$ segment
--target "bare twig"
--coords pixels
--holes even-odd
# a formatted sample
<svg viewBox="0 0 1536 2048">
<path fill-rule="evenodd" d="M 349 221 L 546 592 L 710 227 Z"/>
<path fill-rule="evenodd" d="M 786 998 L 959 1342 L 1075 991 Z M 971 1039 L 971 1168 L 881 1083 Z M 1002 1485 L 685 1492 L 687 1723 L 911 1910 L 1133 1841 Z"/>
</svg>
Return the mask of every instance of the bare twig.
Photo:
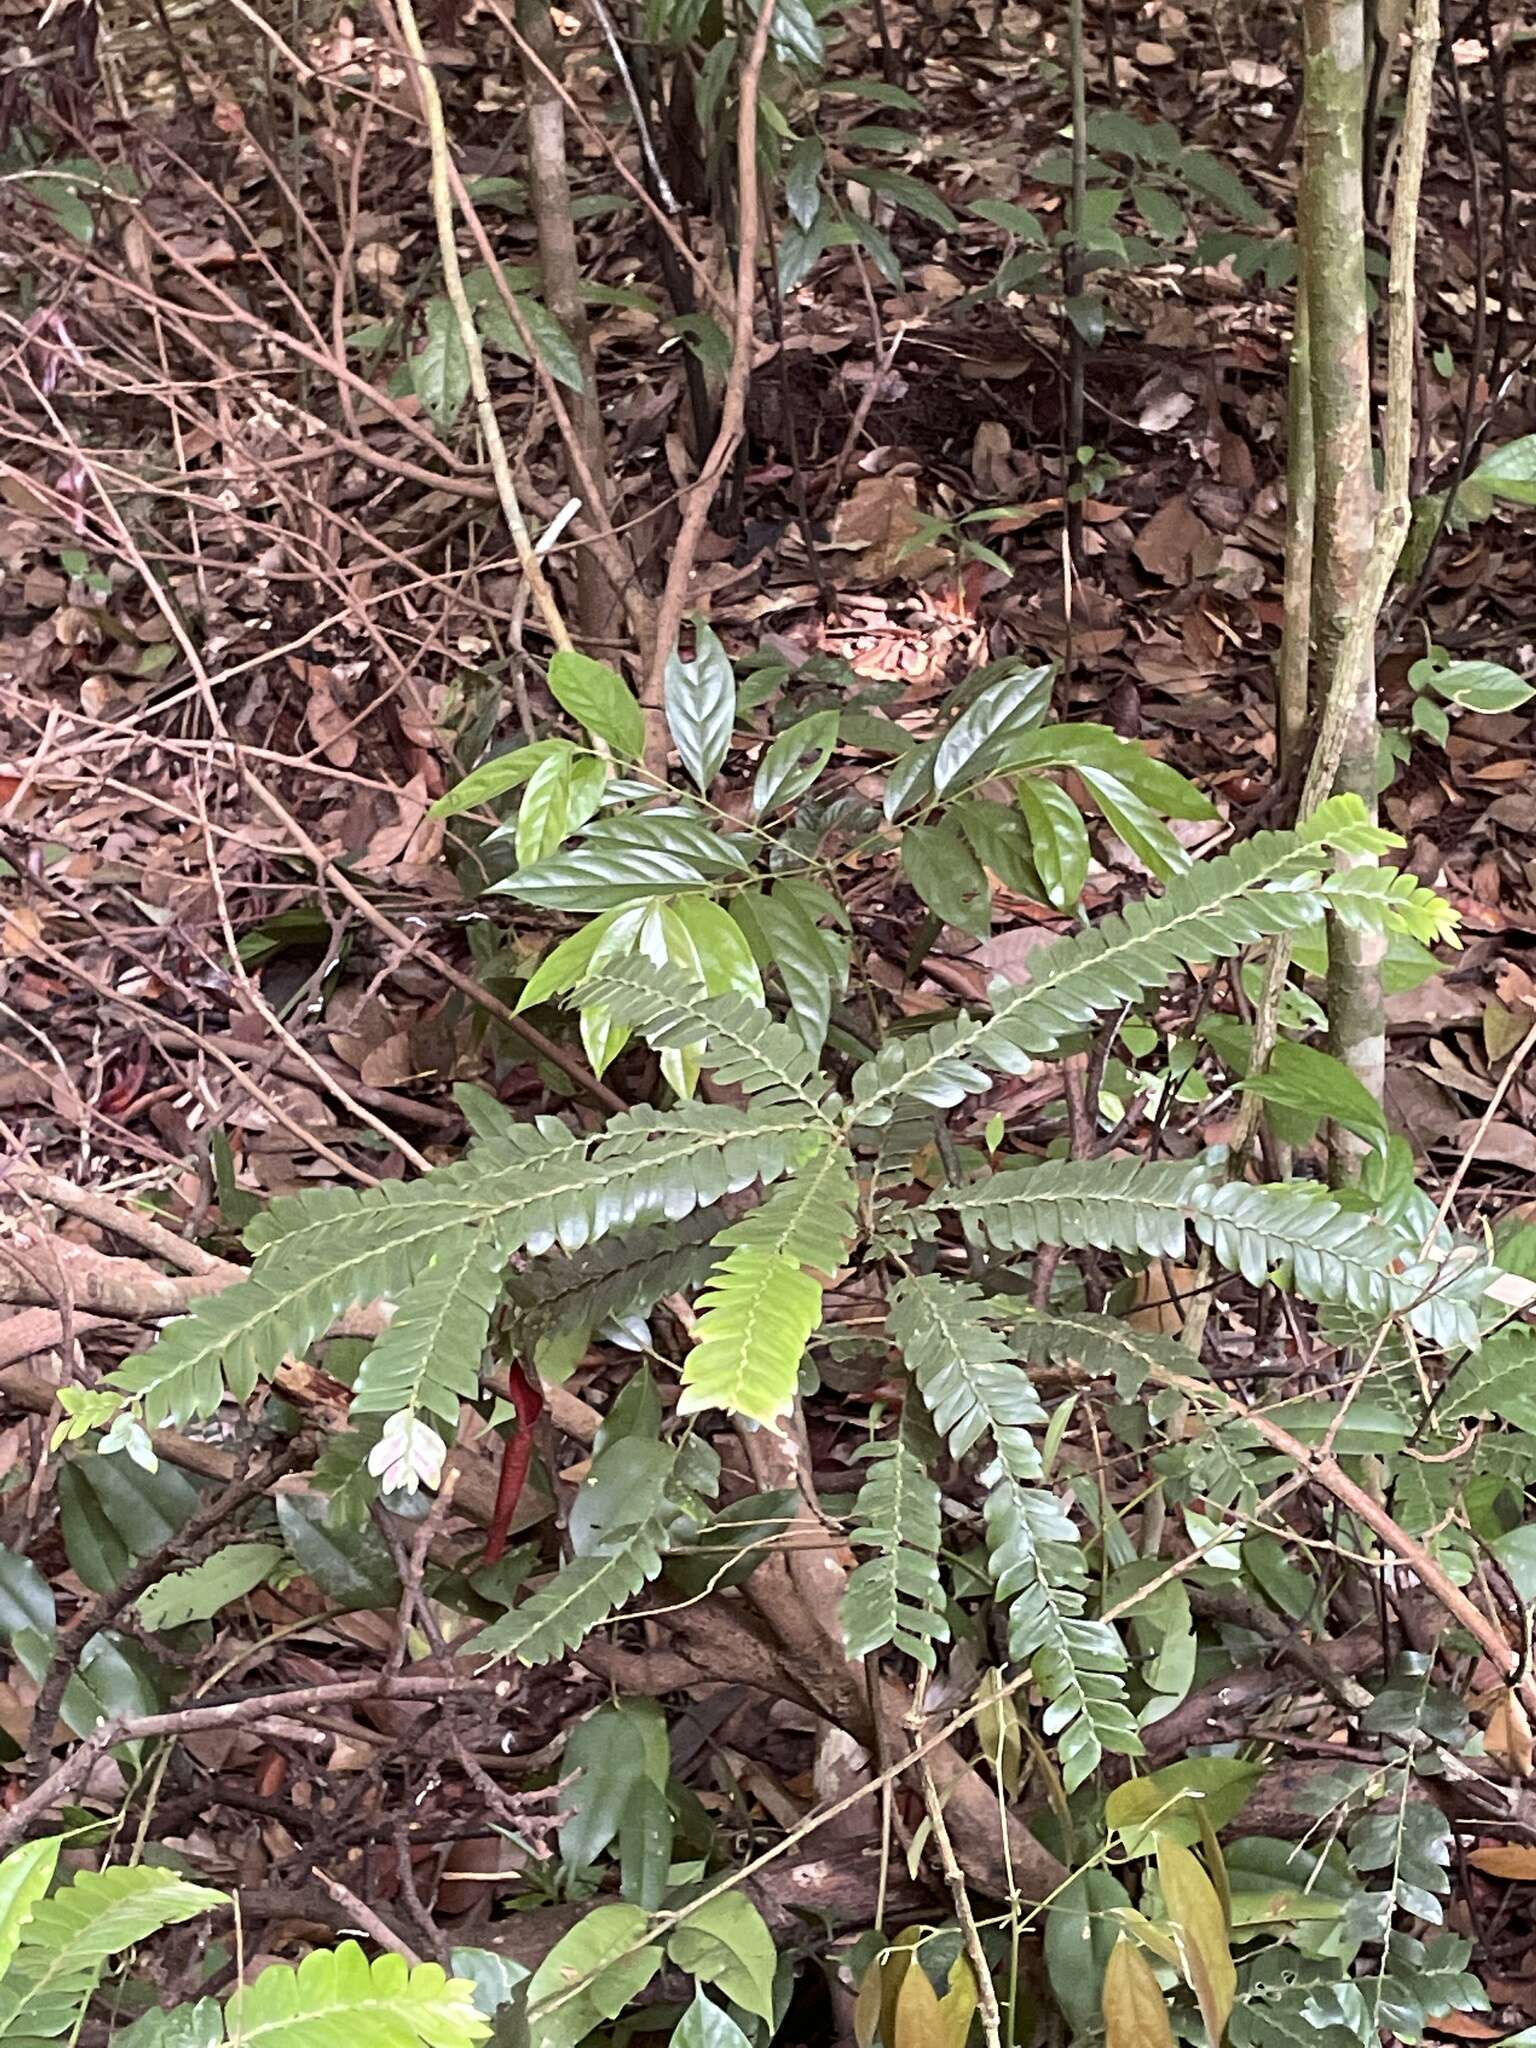
<svg viewBox="0 0 1536 2048">
<path fill-rule="evenodd" d="M 311 1711 L 375 1700 L 438 1700 L 447 1695 L 501 1696 L 511 1683 L 444 1672 L 393 1676 L 378 1675 L 252 1695 L 235 1700 L 190 1706 L 158 1714 L 110 1716 L 99 1723 L 34 1791 L 0 1814 L 0 1852 L 22 1839 L 33 1824 L 86 1782 L 100 1757 L 125 1742 L 171 1738 L 220 1729 L 248 1727 L 274 1717 L 288 1718 Z"/>
<path fill-rule="evenodd" d="M 976 1983 L 978 2015 L 986 2048 L 1002 2048 L 1003 2024 L 992 1975 L 974 1915 L 964 1875 L 956 1856 L 932 1770 L 926 1759 L 919 1759 L 916 1766 L 925 1808 L 942 1869 L 951 1894 L 965 1950 Z M 914 1733 L 921 1727 L 921 1717 L 915 1716 L 908 1721 Z"/>
<path fill-rule="evenodd" d="M 760 228 L 757 121 L 759 92 L 775 8 L 775 0 L 763 0 L 756 27 L 739 79 L 736 160 L 739 231 L 731 366 L 726 378 L 715 441 L 687 498 L 655 620 L 653 649 L 640 699 L 650 715 L 646 766 L 664 780 L 667 754 L 666 729 L 661 717 L 666 664 L 673 651 L 687 606 L 690 581 L 711 508 L 742 437 L 754 348 L 755 271 Z"/>
<path fill-rule="evenodd" d="M 523 510 L 487 377 L 482 344 L 465 288 L 457 251 L 449 149 L 440 96 L 420 35 L 411 0 L 392 0 L 402 37 L 414 67 L 418 94 L 428 134 L 431 162 L 431 196 L 446 295 L 452 306 L 468 366 L 471 392 L 490 463 L 499 501 L 535 604 L 557 649 L 572 645 L 560 606 L 537 555 Z"/>
</svg>

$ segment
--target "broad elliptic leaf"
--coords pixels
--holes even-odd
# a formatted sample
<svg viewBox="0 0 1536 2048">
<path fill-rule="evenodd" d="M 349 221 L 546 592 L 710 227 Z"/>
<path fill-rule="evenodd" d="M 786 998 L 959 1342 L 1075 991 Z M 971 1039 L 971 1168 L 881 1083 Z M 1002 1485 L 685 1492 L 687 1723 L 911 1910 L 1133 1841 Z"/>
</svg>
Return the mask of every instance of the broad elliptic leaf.
<svg viewBox="0 0 1536 2048">
<path fill-rule="evenodd" d="M 586 730 L 629 759 L 638 760 L 644 752 L 645 732 L 644 716 L 628 684 L 609 665 L 569 648 L 557 651 L 551 659 L 548 671 L 549 689 L 559 704 Z"/>
<path fill-rule="evenodd" d="M 668 727 L 685 768 L 701 791 L 707 793 L 724 760 L 730 744 L 736 708 L 736 686 L 731 662 L 714 631 L 702 619 L 696 623 L 694 657 L 686 662 L 675 650 L 667 661 L 664 685 L 664 707 Z"/>
</svg>

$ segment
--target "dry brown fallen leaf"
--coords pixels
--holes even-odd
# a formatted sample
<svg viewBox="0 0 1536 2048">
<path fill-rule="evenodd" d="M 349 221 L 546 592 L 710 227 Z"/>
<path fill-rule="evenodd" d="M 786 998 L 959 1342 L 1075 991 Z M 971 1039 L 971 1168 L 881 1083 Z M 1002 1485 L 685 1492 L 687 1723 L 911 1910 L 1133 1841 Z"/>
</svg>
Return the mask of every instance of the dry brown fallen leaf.
<svg viewBox="0 0 1536 2048">
<path fill-rule="evenodd" d="M 1220 564 L 1223 544 L 1183 497 L 1176 497 L 1159 508 L 1133 542 L 1133 551 L 1142 568 L 1171 585 L 1181 586 L 1197 578 L 1212 574 Z"/>
<path fill-rule="evenodd" d="M 933 547 L 911 548 L 907 545 L 921 529 L 922 519 L 918 509 L 916 480 L 911 476 L 891 475 L 862 478 L 839 506 L 833 520 L 828 546 L 835 550 L 858 551 L 847 572 L 857 578 L 879 583 L 898 572 L 915 581 L 945 560 L 945 551 Z"/>
<path fill-rule="evenodd" d="M 1471 1156 L 1479 1160 L 1509 1165 L 1525 1171 L 1536 1172 L 1536 1135 L 1513 1123 L 1496 1121 L 1479 1135 L 1479 1119 L 1467 1118 L 1459 1122 L 1449 1134 L 1449 1143 L 1459 1152 L 1472 1148 Z"/>
<path fill-rule="evenodd" d="M 1467 1861 L 1475 1868 L 1491 1876 L 1536 1882 L 1536 1845 L 1506 1844 L 1485 1844 L 1467 1852 Z"/>
</svg>

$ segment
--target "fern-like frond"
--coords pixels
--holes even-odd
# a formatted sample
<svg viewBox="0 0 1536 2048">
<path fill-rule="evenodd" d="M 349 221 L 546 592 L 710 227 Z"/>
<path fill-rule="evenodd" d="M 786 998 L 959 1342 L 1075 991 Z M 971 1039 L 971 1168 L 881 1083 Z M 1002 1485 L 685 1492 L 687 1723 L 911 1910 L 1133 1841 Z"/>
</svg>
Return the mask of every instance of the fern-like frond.
<svg viewBox="0 0 1536 2048">
<path fill-rule="evenodd" d="M 1456 933 L 1460 916 L 1452 904 L 1419 881 L 1410 871 L 1384 866 L 1359 866 L 1329 877 L 1323 887 L 1328 905 L 1340 921 L 1354 928 L 1385 934 L 1401 932 L 1429 947 L 1444 942 L 1459 945 Z"/>
<path fill-rule="evenodd" d="M 1296 1290 L 1316 1303 L 1342 1303 L 1381 1319 L 1400 1314 L 1439 1343 L 1447 1329 L 1466 1326 L 1463 1275 L 1453 1288 L 1444 1272 L 1414 1264 L 1402 1237 L 1364 1214 L 1343 1209 L 1310 1182 L 1264 1187 L 1212 1179 L 1204 1166 L 1104 1160 L 1091 1162 L 1058 1161 L 1007 1170 L 964 1188 L 941 1190 L 929 1206 L 953 1212 L 1001 1251 L 1028 1250 L 1044 1244 L 1105 1249 L 1152 1256 L 1181 1254 L 1190 1226 L 1223 1266 L 1261 1285 L 1275 1266 L 1288 1262 Z"/>
<path fill-rule="evenodd" d="M 503 1109 L 491 1128 L 478 1138 L 458 1164 L 438 1169 L 426 1179 L 408 1183 L 390 1182 L 368 1192 L 345 1188 L 323 1188 L 276 1197 L 247 1224 L 242 1241 L 258 1262 L 282 1244 L 287 1258 L 306 1263 L 333 1246 L 332 1233 L 352 1234 L 373 1209 L 403 1205 L 415 1211 L 429 1211 L 438 1200 L 454 1206 L 474 1186 L 470 1163 L 483 1157 L 480 1147 L 493 1147 L 499 1169 L 518 1163 L 534 1165 L 583 1157 L 589 1144 L 552 1117 L 539 1117 L 525 1123 L 513 1122 Z M 453 1218 L 445 1213 L 438 1220 L 443 1229 L 453 1227 Z M 463 1221 L 477 1221 L 466 1205 Z"/>
<path fill-rule="evenodd" d="M 700 1301 L 696 1341 L 683 1371 L 680 1415 L 715 1407 L 773 1426 L 793 1403 L 804 1347 L 820 1321 L 822 1285 L 841 1265 L 852 1235 L 855 1189 L 849 1156 L 840 1139 L 826 1143 L 789 1180 L 715 1240 L 728 1254 L 712 1271 Z"/>
<path fill-rule="evenodd" d="M 1104 1748 L 1135 1754 L 1141 1749 L 1120 1676 L 1127 1661 L 1114 1629 L 1084 1618 L 1086 1573 L 1073 1523 L 1048 1489 L 1034 1485 L 1042 1466 L 1029 1429 L 1047 1418 L 1017 1357 L 1018 1344 L 998 1328 L 1017 1319 L 1017 1304 L 983 1295 L 975 1286 L 930 1275 L 904 1280 L 893 1299 L 889 1326 L 953 1455 L 962 1456 L 989 1435 L 997 1455 L 982 1476 L 989 1566 L 999 1600 L 1007 1608 L 1009 1655 L 1030 1665 L 1047 1704 L 1046 1731 L 1059 1735 L 1063 1776 L 1071 1788 L 1095 1769 Z"/>
<path fill-rule="evenodd" d="M 804 1349 L 821 1319 L 822 1286 L 792 1256 L 738 1245 L 715 1267 L 697 1305 L 700 1311 L 695 1342 L 684 1367 L 677 1411 L 681 1416 L 717 1407 L 773 1428 L 793 1403 Z"/>
<path fill-rule="evenodd" d="M 515 1250 L 577 1249 L 612 1232 L 683 1217 L 759 1180 L 773 1181 L 798 1164 L 816 1142 L 802 1107 L 759 1103 L 744 1111 L 725 1105 L 687 1104 L 666 1113 L 641 1108 L 614 1118 L 595 1145 L 544 1134 L 537 1149 L 494 1138 L 473 1146 L 463 1161 L 409 1184 L 388 1184 L 356 1194 L 295 1199 L 314 1208 L 307 1222 L 290 1206 L 280 1235 L 264 1246 L 250 1279 L 195 1305 L 147 1351 L 114 1371 L 108 1384 L 143 1399 L 151 1427 L 214 1412 L 227 1386 L 241 1400 L 289 1354 L 302 1354 L 344 1309 L 383 1294 L 407 1311 L 406 1297 L 435 1254 L 467 1232 L 483 1233 L 504 1258 Z"/>
<path fill-rule="evenodd" d="M 392 1953 L 369 1959 L 358 1944 L 347 1940 L 334 1949 L 313 1951 L 297 1965 L 271 1964 L 228 2001 L 225 2025 L 228 2039 L 244 2048 L 354 2048 L 363 2041 L 375 2048 L 475 2048 L 492 2030 L 474 2003 L 474 1987 L 465 1979 L 451 1978 L 435 1963 L 410 1964 Z"/>
<path fill-rule="evenodd" d="M 166 1327 L 149 1350 L 125 1360 L 107 1376 L 107 1385 L 142 1400 L 148 1427 L 178 1426 L 192 1417 L 214 1414 L 227 1391 L 242 1401 L 290 1355 L 302 1355 L 344 1309 L 381 1294 L 400 1299 L 410 1285 L 417 1262 L 444 1233 L 439 1218 L 428 1229 L 395 1228 L 407 1220 L 379 1210 L 352 1219 L 353 1229 L 336 1243 L 333 1259 L 319 1263 L 262 1267 L 218 1295 L 196 1302 L 187 1314 Z M 471 1223 L 460 1203 L 453 1210 L 456 1229 Z"/>
<path fill-rule="evenodd" d="M 989 1086 L 990 1074 L 1027 1072 L 1033 1055 L 1047 1053 L 1092 1018 L 1161 987 L 1180 969 L 1221 959 L 1265 937 L 1298 931 L 1322 916 L 1318 893 L 1294 885 L 1318 866 L 1319 846 L 1292 833 L 1258 834 L 1228 855 L 1201 862 L 1159 896 L 1142 899 L 1084 931 L 1062 939 L 1032 955 L 1030 983 L 998 995 L 989 1018 L 964 1017 L 892 1043 L 855 1075 L 852 1104 L 862 1122 L 882 1123 L 903 1097 L 944 1109 Z"/>
<path fill-rule="evenodd" d="M 368 1460 L 382 1436 L 383 1417 L 373 1417 L 358 1427 L 339 1430 L 327 1436 L 310 1478 L 313 1490 L 326 1498 L 325 1521 L 328 1528 L 357 1528 L 367 1521 L 370 1508 L 381 1492 L 379 1478 L 368 1471 Z"/>
<path fill-rule="evenodd" d="M 168 1927 L 229 1903 L 224 1893 L 190 1883 L 158 1867 L 125 1866 L 85 1873 L 33 1907 L 0 1986 L 0 2041 L 30 2043 L 67 2036 L 78 2026 L 106 1959 Z"/>
<path fill-rule="evenodd" d="M 1085 1372 L 1114 1378 L 1118 1394 L 1125 1399 L 1135 1394 L 1154 1370 L 1192 1373 L 1196 1363 L 1176 1340 L 1147 1332 L 1109 1316 L 1081 1316 L 1033 1309 L 1009 1302 L 998 1306 L 1006 1309 L 1008 1328 L 1020 1353 L 1032 1362 L 1076 1365 Z"/>
<path fill-rule="evenodd" d="M 78 1874 L 72 1882 L 35 1906 L 21 1934 L 21 1945 L 68 1953 L 70 1963 L 98 1963 L 164 1929 L 228 1904 L 228 1894 L 189 1882 L 161 1868 L 137 1864 Z"/>
<path fill-rule="evenodd" d="M 1197 1197 L 1217 1187 L 1204 1164 L 1154 1163 L 1114 1159 L 1085 1162 L 1062 1160 L 1008 1167 L 962 1187 L 942 1187 L 931 1198 L 928 1207 L 949 1211 L 983 1233 L 996 1250 L 1025 1250 L 1046 1243 L 1072 1248 L 1088 1247 L 1154 1256 L 1180 1254 Z"/>
<path fill-rule="evenodd" d="M 986 1434 L 991 1436 L 998 1457 L 1014 1478 L 1025 1481 L 1040 1477 L 1040 1459 L 1029 1430 L 1047 1419 L 1028 1377 L 1017 1359 L 1017 1349 L 993 1325 L 1012 1316 L 1013 1304 L 989 1300 L 973 1285 L 936 1276 L 920 1276 L 903 1281 L 892 1299 L 889 1326 L 932 1417 L 954 1456 L 963 1458 Z"/>
<path fill-rule="evenodd" d="M 786 1181 L 739 1221 L 720 1233 L 715 1242 L 723 1247 L 747 1247 L 789 1258 L 829 1278 L 843 1262 L 854 1231 L 853 1213 L 856 1193 L 850 1156 L 842 1143 L 827 1144 Z"/>
<path fill-rule="evenodd" d="M 877 1553 L 858 1565 L 848 1580 L 840 1613 L 848 1656 L 860 1658 L 892 1645 L 931 1671 L 936 1665 L 936 1645 L 950 1639 L 938 1563 L 941 1534 L 941 1494 L 930 1472 L 938 1446 L 916 1400 L 906 1402 L 896 1438 L 864 1445 L 861 1454 L 870 1462 L 855 1509 L 851 1543 Z"/>
<path fill-rule="evenodd" d="M 529 1667 L 547 1664 L 577 1646 L 590 1632 L 611 1618 L 661 1571 L 669 1516 L 658 1512 L 626 1532 L 621 1541 L 601 1554 L 580 1557 L 565 1564 L 552 1580 L 475 1639 L 474 1650 L 492 1659 L 512 1658 Z"/>
<path fill-rule="evenodd" d="M 782 1098 L 799 1100 L 811 1112 L 819 1113 L 828 1092 L 800 1035 L 774 1019 L 765 1007 L 740 994 L 710 995 L 701 985 L 636 955 L 614 962 L 575 994 L 577 1008 L 596 1007 L 661 1050 L 703 1045 L 702 1064 L 722 1081 L 755 1096 L 770 1091 Z"/>
<path fill-rule="evenodd" d="M 1120 1678 L 1127 1661 L 1119 1636 L 1109 1624 L 1084 1618 L 1086 1573 L 1074 1526 L 1050 1491 L 1017 1482 L 999 1462 L 982 1477 L 989 1490 L 984 1511 L 989 1563 L 999 1599 L 1008 1604 L 1008 1655 L 1028 1664 L 1045 1701 L 1044 1732 L 1058 1738 L 1058 1754 L 1064 1785 L 1072 1791 L 1095 1770 L 1105 1749 L 1134 1756 L 1143 1750 Z"/>
<path fill-rule="evenodd" d="M 575 1326 L 591 1330 L 611 1320 L 649 1312 L 662 1297 L 676 1291 L 691 1291 L 702 1283 L 715 1258 L 712 1240 L 722 1224 L 718 1209 L 706 1209 L 666 1227 L 650 1227 L 601 1241 L 572 1255 L 551 1254 L 506 1279 L 506 1291 L 515 1314 L 519 1346 L 527 1351 L 545 1334 Z"/>
<path fill-rule="evenodd" d="M 744 1111 L 724 1104 L 683 1103 L 664 1113 L 642 1107 L 612 1118 L 594 1152 L 589 1225 L 579 1233 L 564 1230 L 524 1240 L 529 1250 L 540 1251 L 557 1242 L 569 1250 L 614 1230 L 627 1230 L 645 1223 L 678 1220 L 756 1182 L 771 1184 L 799 1167 L 823 1142 L 824 1133 L 808 1120 L 804 1105 L 760 1098 Z"/>
<path fill-rule="evenodd" d="M 460 1404 L 475 1397 L 479 1389 L 481 1359 L 501 1289 L 502 1255 L 488 1226 L 454 1233 L 433 1254 L 400 1305 L 392 1321 L 367 1353 L 357 1379 L 351 1405 L 352 1413 L 392 1415 L 421 1408 L 441 1423 L 450 1442 L 457 1429 Z"/>
</svg>

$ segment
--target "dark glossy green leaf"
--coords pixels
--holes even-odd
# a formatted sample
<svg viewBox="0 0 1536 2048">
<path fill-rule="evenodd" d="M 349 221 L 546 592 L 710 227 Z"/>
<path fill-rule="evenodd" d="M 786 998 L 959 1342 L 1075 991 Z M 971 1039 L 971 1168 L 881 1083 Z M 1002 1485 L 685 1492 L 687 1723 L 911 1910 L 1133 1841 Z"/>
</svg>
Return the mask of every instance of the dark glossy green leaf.
<svg viewBox="0 0 1536 2048">
<path fill-rule="evenodd" d="M 985 937 L 991 929 L 991 897 L 986 875 L 961 835 L 947 824 L 916 824 L 908 826 L 902 836 L 901 857 L 904 871 L 923 902 L 946 923 L 978 937 Z"/>
<path fill-rule="evenodd" d="M 970 211 L 982 219 L 1005 229 L 1018 240 L 1030 245 L 1046 246 L 1045 233 L 1035 213 L 1014 203 L 995 199 L 985 199 L 971 204 Z"/>
<path fill-rule="evenodd" d="M 628 1800 L 636 1783 L 643 1782 L 664 1793 L 670 1769 L 666 1719 L 654 1701 L 630 1699 L 604 1705 L 571 1729 L 562 1759 L 562 1775 L 573 1779 L 561 1797 L 561 1810 L 569 1816 L 561 1825 L 559 1840 L 561 1857 L 572 1870 L 593 1864 L 619 1837 Z"/>
<path fill-rule="evenodd" d="M 453 425 L 470 391 L 469 365 L 454 309 L 446 298 L 436 297 L 429 301 L 425 312 L 426 340 L 410 363 L 412 389 L 433 424 L 441 429 Z"/>
<path fill-rule="evenodd" d="M 753 810 L 759 817 L 779 805 L 789 803 L 809 789 L 827 763 L 837 739 L 838 713 L 834 708 L 808 715 L 778 734 L 761 758 L 754 785 Z"/>
<path fill-rule="evenodd" d="M 780 291 L 787 295 L 796 290 L 806 279 L 832 242 L 836 221 L 830 209 L 823 206 L 805 229 L 792 221 L 780 238 L 778 256 L 778 279 Z"/>
<path fill-rule="evenodd" d="M 785 202 L 792 220 L 804 234 L 810 232 L 822 204 L 820 179 L 825 153 L 823 144 L 816 137 L 806 137 L 795 143 L 785 164 L 783 176 Z"/>
<path fill-rule="evenodd" d="M 1168 193 L 1159 187 L 1142 182 L 1132 186 L 1132 197 L 1137 210 L 1153 235 L 1163 241 L 1176 242 L 1183 237 L 1186 225 L 1184 211 Z"/>
<path fill-rule="evenodd" d="M 825 60 L 825 42 L 816 17 L 807 0 L 777 0 L 770 28 L 770 42 L 775 54 L 785 61 L 811 71 L 819 70 Z"/>
<path fill-rule="evenodd" d="M 1088 347 L 1096 348 L 1102 343 L 1106 330 L 1106 311 L 1104 299 L 1096 293 L 1078 293 L 1064 300 L 1064 310 L 1069 321 Z"/>
<path fill-rule="evenodd" d="M 882 168 L 849 167 L 845 174 L 849 179 L 949 233 L 956 232 L 960 224 L 952 209 L 933 187 L 906 173 Z"/>
<path fill-rule="evenodd" d="M 816 886 L 785 880 L 769 891 L 745 891 L 732 903 L 732 913 L 744 930 L 765 975 L 776 970 L 790 1003 L 789 1020 L 813 1055 L 819 1055 L 827 1033 L 834 989 L 841 993 L 848 977 L 848 947 L 841 935 L 826 929 L 819 921 L 821 906 Z"/>
<path fill-rule="evenodd" d="M 1276 1045 L 1266 1074 L 1239 1083 L 1243 1091 L 1306 1115 L 1315 1131 L 1319 1121 L 1331 1120 L 1363 1138 L 1384 1156 L 1389 1137 L 1384 1111 L 1358 1079 L 1338 1059 L 1316 1048 L 1283 1040 Z"/>
<path fill-rule="evenodd" d="M 351 1529 L 326 1525 L 326 1501 L 319 1494 L 280 1492 L 274 1497 L 279 1526 L 290 1554 L 326 1598 L 347 1609 L 371 1610 L 397 1607 L 400 1597 L 399 1580 L 383 1538 L 370 1522 Z"/>
<path fill-rule="evenodd" d="M 576 850 L 558 853 L 497 883 L 487 894 L 507 894 L 540 907 L 577 913 L 624 909 L 649 898 L 665 897 L 685 889 L 711 887 L 712 878 L 686 859 L 643 846 L 598 847 L 589 840 Z"/>
<path fill-rule="evenodd" d="M 1044 1919 L 1044 1955 L 1052 1992 L 1077 2037 L 1089 2035 L 1098 2025 L 1105 1970 L 1121 1928 L 1116 1914 L 1132 1910 L 1132 1900 L 1122 1884 L 1106 1870 L 1091 1867 L 1074 1875 Z"/>
<path fill-rule="evenodd" d="M 675 1446 L 639 1436 L 623 1436 L 612 1442 L 593 1460 L 591 1471 L 571 1507 L 569 1532 L 573 1553 L 578 1557 L 600 1553 L 612 1547 L 623 1535 L 655 1514 L 665 1495 L 677 1458 Z"/>
<path fill-rule="evenodd" d="M 994 765 L 1006 756 L 1010 742 L 1038 726 L 1050 707 L 1054 669 L 1050 666 L 1031 666 L 1022 662 L 1010 664 L 965 707 L 938 744 L 932 763 L 932 788 L 941 797 L 990 773 Z"/>
<path fill-rule="evenodd" d="M 710 375 L 722 380 L 729 374 L 732 358 L 732 344 L 730 336 L 717 320 L 710 315 L 699 313 L 672 314 L 666 321 L 666 331 L 678 335 Z"/>
<path fill-rule="evenodd" d="M 38 1568 L 24 1554 L 0 1549 L 0 1636 L 12 1647 L 33 1679 L 41 1677 L 56 1629 L 56 1611 L 54 1595 Z"/>
<path fill-rule="evenodd" d="M 855 215 L 840 222 L 829 239 L 834 243 L 860 245 L 872 257 L 881 275 L 894 291 L 904 289 L 904 278 L 901 264 L 887 236 L 871 222 Z"/>
<path fill-rule="evenodd" d="M 493 801 L 498 797 L 525 784 L 541 764 L 569 748 L 569 742 L 557 739 L 548 739 L 514 749 L 482 763 L 457 783 L 431 806 L 428 815 L 434 817 L 452 816 Z"/>
<path fill-rule="evenodd" d="M 1189 186 L 1215 201 L 1237 220 L 1249 226 L 1261 226 L 1266 218 L 1264 210 L 1235 171 L 1220 157 L 1203 149 L 1181 148 L 1175 160 L 1176 169 Z"/>
<path fill-rule="evenodd" d="M 1524 504 L 1536 504 L 1536 435 L 1527 435 L 1510 442 L 1495 450 L 1480 463 L 1467 482 L 1491 492 L 1496 497 Z"/>
<path fill-rule="evenodd" d="M 644 1777 L 631 1780 L 623 1806 L 619 1834 L 619 1853 L 622 1896 L 650 1912 L 658 1911 L 665 1897 L 673 1849 L 673 1818 L 665 1791 Z"/>
<path fill-rule="evenodd" d="M 1118 778 L 1085 763 L 1077 768 L 1080 776 L 1096 798 L 1107 822 L 1136 856 L 1156 877 L 1165 881 L 1189 869 L 1189 857 L 1171 831 L 1144 800 Z"/>
<path fill-rule="evenodd" d="M 1022 776 L 1017 785 L 1020 810 L 1028 831 L 1033 865 L 1045 886 L 1049 902 L 1061 910 L 1075 906 L 1086 879 L 1090 856 L 1089 836 L 1080 811 L 1059 786 L 1040 777 Z"/>
<path fill-rule="evenodd" d="M 152 1475 L 123 1455 L 86 1454 L 69 1459 L 60 1469 L 58 1480 L 62 1530 L 72 1565 L 93 1591 L 109 1592 L 123 1576 L 133 1558 L 150 1556 L 170 1541 L 198 1505 L 198 1491 L 180 1471 L 163 1461 Z"/>
<path fill-rule="evenodd" d="M 169 1704 L 172 1672 L 143 1647 L 113 1631 L 104 1631 L 89 1640 L 80 1654 L 79 1666 L 66 1689 L 61 1711 L 63 1720 L 78 1734 L 87 1735 L 101 1718 L 131 1717 L 163 1711 Z"/>
</svg>

